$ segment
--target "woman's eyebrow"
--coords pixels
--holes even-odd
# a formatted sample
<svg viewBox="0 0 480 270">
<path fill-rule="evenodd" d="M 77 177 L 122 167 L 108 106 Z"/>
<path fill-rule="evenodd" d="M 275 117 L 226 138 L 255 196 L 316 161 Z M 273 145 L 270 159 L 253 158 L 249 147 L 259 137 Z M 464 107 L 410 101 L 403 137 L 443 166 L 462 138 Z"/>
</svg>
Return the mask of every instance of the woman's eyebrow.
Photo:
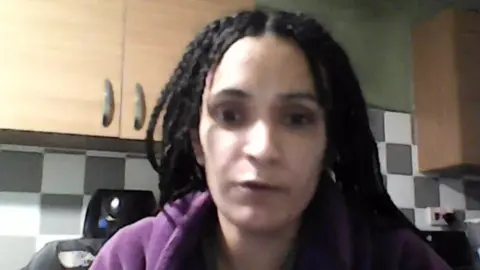
<svg viewBox="0 0 480 270">
<path fill-rule="evenodd" d="M 297 91 L 299 92 L 295 92 L 283 93 L 279 94 L 279 99 L 281 99 L 283 101 L 299 101 L 304 100 L 317 103 L 317 98 L 314 94 L 301 91 Z"/>
<path fill-rule="evenodd" d="M 293 92 L 278 93 L 275 98 L 283 102 L 290 101 L 300 101 L 304 100 L 317 103 L 317 99 L 315 95 L 311 93 L 304 91 L 297 91 Z M 242 99 L 249 99 L 253 97 L 252 91 L 244 90 L 237 88 L 225 88 L 211 95 L 214 97 L 239 98 Z"/>
<path fill-rule="evenodd" d="M 241 89 L 235 88 L 226 88 L 212 94 L 212 97 L 216 97 L 235 98 L 248 99 L 252 97 L 252 94 L 247 91 Z"/>
</svg>

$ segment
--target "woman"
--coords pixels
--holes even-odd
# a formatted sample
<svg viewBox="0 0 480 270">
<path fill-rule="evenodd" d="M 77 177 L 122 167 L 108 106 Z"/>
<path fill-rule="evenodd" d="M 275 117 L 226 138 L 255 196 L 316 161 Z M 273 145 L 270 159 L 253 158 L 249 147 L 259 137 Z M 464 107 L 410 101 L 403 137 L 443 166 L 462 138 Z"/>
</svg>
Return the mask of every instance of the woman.
<svg viewBox="0 0 480 270">
<path fill-rule="evenodd" d="M 442 270 L 450 269 L 417 235 L 417 231 L 393 204 L 382 183 L 376 145 L 369 127 L 365 104 L 359 84 L 345 53 L 320 24 L 307 16 L 285 12 L 265 12 L 256 10 L 243 12 L 216 21 L 207 26 L 188 47 L 184 56 L 164 90 L 152 115 L 147 137 L 150 160 L 161 176 L 160 183 L 162 212 L 156 218 L 148 218 L 122 230 L 103 247 L 91 270 L 151 270 L 230 269 L 253 270 L 303 269 L 368 270 Z M 158 156 L 153 153 L 153 135 L 157 120 L 162 113 L 164 149 Z"/>
</svg>

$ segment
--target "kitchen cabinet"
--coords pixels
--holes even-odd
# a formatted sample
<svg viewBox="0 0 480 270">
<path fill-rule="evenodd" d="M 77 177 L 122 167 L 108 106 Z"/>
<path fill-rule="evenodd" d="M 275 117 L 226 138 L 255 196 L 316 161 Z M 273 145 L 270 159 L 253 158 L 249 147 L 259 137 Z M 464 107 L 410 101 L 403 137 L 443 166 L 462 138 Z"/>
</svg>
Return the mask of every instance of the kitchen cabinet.
<svg viewBox="0 0 480 270">
<path fill-rule="evenodd" d="M 123 85 L 123 94 L 121 128 L 121 137 L 132 139 L 144 139 L 151 111 L 154 107 L 164 85 L 168 80 L 183 53 L 186 46 L 206 24 L 221 16 L 242 9 L 254 7 L 254 0 L 164 0 L 160 1 L 146 0 L 127 0 L 127 6 L 125 36 L 125 55 Z M 159 120 L 157 131 L 162 124 Z"/>
<path fill-rule="evenodd" d="M 218 17 L 237 10 L 254 7 L 254 0 L 85 0 L 81 1 L 63 0 L 16 0 L 3 3 L 0 14 L 0 129 L 139 139 L 144 139 L 149 116 L 162 89 L 180 58 L 186 45 L 205 24 Z"/>
<path fill-rule="evenodd" d="M 421 171 L 444 172 L 459 174 L 479 174 L 480 162 L 480 18 L 480 13 L 476 11 L 463 11 L 447 10 L 415 27 L 412 34 L 413 48 L 414 97 L 415 107 L 414 115 L 417 123 L 419 167 Z"/>
<path fill-rule="evenodd" d="M 105 1 L 91 0 L 74 1 L 70 0 L 16 0 L 3 2 L 0 11 L 0 129 L 4 129 L 106 136 L 118 136 L 120 120 L 118 110 L 120 110 L 123 48 L 123 19 L 124 3 L 119 0 L 109 0 Z"/>
</svg>

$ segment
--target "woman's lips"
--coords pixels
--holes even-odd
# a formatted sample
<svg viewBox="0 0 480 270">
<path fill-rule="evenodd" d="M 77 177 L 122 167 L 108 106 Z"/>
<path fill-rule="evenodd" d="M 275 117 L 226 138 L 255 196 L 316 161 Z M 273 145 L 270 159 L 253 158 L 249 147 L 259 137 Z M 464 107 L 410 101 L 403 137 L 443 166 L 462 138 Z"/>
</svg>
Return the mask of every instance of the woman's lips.
<svg viewBox="0 0 480 270">
<path fill-rule="evenodd" d="M 261 192 L 266 192 L 278 191 L 282 190 L 278 187 L 264 183 L 263 183 L 256 181 L 246 181 L 241 183 L 240 183 L 237 185 L 241 188 L 252 191 Z"/>
</svg>

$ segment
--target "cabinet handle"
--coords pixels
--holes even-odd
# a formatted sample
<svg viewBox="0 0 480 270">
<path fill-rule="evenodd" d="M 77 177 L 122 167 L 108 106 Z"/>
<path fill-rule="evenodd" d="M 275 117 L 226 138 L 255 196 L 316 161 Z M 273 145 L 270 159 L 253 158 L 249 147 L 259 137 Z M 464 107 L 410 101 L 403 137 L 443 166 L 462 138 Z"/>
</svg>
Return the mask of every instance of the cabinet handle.
<svg viewBox="0 0 480 270">
<path fill-rule="evenodd" d="M 112 122 L 115 108 L 113 87 L 111 82 L 109 81 L 111 80 L 106 79 L 104 83 L 104 110 L 102 118 L 102 124 L 104 127 L 108 127 Z"/>
<path fill-rule="evenodd" d="M 146 104 L 144 91 L 142 85 L 138 82 L 135 87 L 135 112 L 134 127 L 137 131 L 142 129 L 144 125 L 146 116 Z"/>
</svg>

